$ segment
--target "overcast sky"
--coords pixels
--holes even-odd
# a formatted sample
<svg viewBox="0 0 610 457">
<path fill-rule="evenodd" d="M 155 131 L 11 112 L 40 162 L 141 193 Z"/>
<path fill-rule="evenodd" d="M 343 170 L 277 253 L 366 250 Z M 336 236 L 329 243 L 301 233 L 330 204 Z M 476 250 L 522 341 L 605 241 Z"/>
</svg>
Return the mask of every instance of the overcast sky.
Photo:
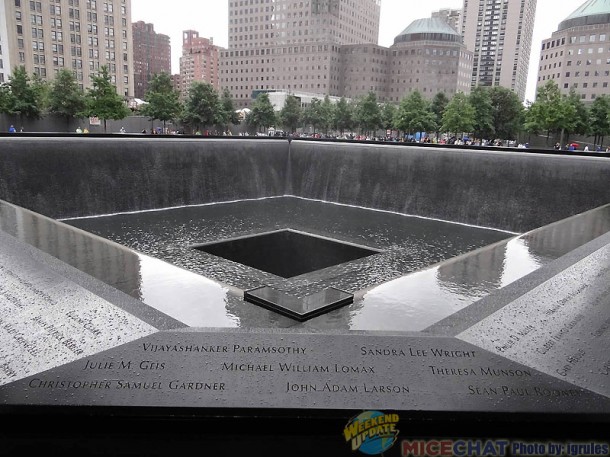
<svg viewBox="0 0 610 457">
<path fill-rule="evenodd" d="M 169 35 L 172 43 L 172 73 L 178 73 L 178 61 L 181 51 L 182 30 L 196 29 L 202 37 L 213 38 L 215 44 L 224 47 L 228 46 L 228 0 L 154 0 L 132 0 L 132 22 L 140 20 L 154 24 L 156 32 Z M 382 0 L 379 44 L 388 47 L 393 43 L 393 39 L 415 19 L 429 17 L 431 12 L 443 8 L 461 8 L 463 0 Z M 538 0 L 526 99 L 534 100 L 541 41 L 551 36 L 561 21 L 583 4 L 585 0 Z"/>
</svg>

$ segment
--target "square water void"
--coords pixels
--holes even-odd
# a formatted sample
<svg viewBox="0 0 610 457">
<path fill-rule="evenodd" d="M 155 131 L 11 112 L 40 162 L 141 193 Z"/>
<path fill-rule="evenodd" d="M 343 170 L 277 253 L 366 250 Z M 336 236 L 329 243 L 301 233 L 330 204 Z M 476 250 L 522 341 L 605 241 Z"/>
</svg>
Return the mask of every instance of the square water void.
<svg viewBox="0 0 610 457">
<path fill-rule="evenodd" d="M 289 229 L 274 231 L 194 246 L 195 249 L 275 275 L 284 278 L 290 278 L 379 253 L 380 251 L 364 247 Z"/>
</svg>

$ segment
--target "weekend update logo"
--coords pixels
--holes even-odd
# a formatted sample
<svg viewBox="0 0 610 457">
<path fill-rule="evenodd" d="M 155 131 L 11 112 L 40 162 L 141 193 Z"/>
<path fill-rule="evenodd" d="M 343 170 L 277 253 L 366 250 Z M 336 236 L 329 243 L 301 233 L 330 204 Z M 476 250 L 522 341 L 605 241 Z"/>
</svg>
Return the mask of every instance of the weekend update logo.
<svg viewBox="0 0 610 457">
<path fill-rule="evenodd" d="M 399 431 L 396 427 L 400 417 L 396 414 L 387 414 L 377 411 L 366 411 L 351 419 L 346 426 L 344 430 L 344 435 L 346 442 L 351 442 L 352 451 L 358 450 L 363 453 L 369 455 L 378 455 L 389 449 L 395 444 Z"/>
</svg>

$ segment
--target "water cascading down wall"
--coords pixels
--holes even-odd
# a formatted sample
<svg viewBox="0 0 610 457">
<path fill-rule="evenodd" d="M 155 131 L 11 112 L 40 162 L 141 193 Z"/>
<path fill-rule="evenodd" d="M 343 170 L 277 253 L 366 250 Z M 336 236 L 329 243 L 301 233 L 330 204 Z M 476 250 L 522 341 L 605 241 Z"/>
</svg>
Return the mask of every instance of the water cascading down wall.
<svg viewBox="0 0 610 457">
<path fill-rule="evenodd" d="M 410 146 L 275 140 L 222 139 L 100 138 L 3 138 L 0 153 L 0 198 L 53 218 L 62 218 L 288 195 L 520 232 L 526 231 L 608 203 L 610 199 L 610 160 L 601 158 L 538 155 L 513 151 L 424 148 Z"/>
</svg>

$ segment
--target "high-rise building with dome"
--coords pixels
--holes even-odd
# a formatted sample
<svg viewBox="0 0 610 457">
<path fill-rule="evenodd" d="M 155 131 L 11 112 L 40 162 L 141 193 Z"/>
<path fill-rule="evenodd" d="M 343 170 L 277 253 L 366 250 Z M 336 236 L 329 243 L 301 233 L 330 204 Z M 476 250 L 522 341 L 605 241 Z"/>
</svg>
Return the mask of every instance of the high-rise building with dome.
<svg viewBox="0 0 610 457">
<path fill-rule="evenodd" d="M 389 96 L 391 101 L 399 101 L 413 91 L 419 91 L 424 97 L 431 98 L 438 92 L 445 92 L 450 98 L 457 92 L 470 93 L 473 62 L 473 53 L 467 49 L 460 34 L 444 20 L 439 18 L 425 18 L 413 21 L 405 30 L 395 38 L 391 51 L 390 91 Z"/>
<path fill-rule="evenodd" d="M 559 24 L 557 31 L 553 33 L 552 37 L 543 41 L 537 81 L 537 87 L 541 87 L 551 80 L 557 83 L 562 93 L 567 94 L 573 88 L 585 102 L 592 102 L 598 95 L 610 95 L 610 0 L 588 0 Z"/>
<path fill-rule="evenodd" d="M 245 3 L 230 2 L 229 17 L 229 48 L 221 52 L 220 75 L 222 89 L 229 89 L 237 107 L 247 107 L 260 92 L 280 92 L 299 96 L 302 100 L 329 96 L 355 99 L 371 92 L 375 93 L 379 101 L 397 103 L 414 91 L 418 91 L 425 97 L 431 99 L 439 92 L 445 92 L 449 98 L 457 92 L 470 93 L 473 53 L 468 51 L 459 33 L 442 18 L 428 18 L 415 20 L 397 37 L 390 49 L 377 44 L 380 4 L 379 0 L 297 2 L 293 0 L 271 3 L 266 0 L 255 0 L 245 8 Z M 255 26 L 240 25 L 254 22 Z"/>
</svg>

